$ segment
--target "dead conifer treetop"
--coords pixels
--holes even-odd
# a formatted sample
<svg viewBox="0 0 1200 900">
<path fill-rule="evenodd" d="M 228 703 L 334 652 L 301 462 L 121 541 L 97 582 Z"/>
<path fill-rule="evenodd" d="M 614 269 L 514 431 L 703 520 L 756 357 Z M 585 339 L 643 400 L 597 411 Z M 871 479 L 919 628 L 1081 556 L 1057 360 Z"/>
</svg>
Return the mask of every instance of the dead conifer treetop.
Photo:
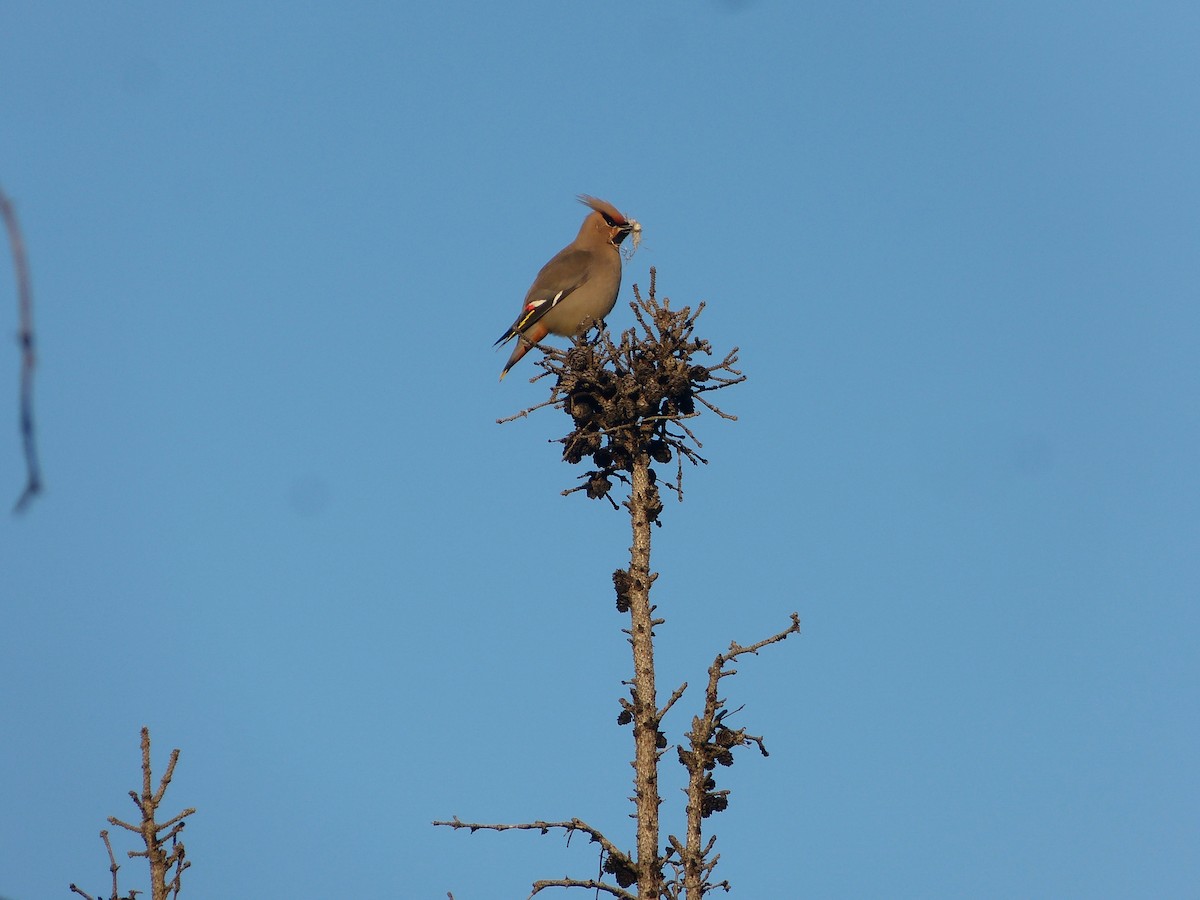
<svg viewBox="0 0 1200 900">
<path fill-rule="evenodd" d="M 109 823 L 136 834 L 142 839 L 145 849 L 128 851 L 129 858 L 145 858 L 149 865 L 152 900 L 179 900 L 182 873 L 191 866 L 181 837 L 187 818 L 196 812 L 195 808 L 189 808 L 162 822 L 157 819 L 158 811 L 173 777 L 180 753 L 179 748 L 172 751 L 165 771 L 156 788 L 152 781 L 150 729 L 144 726 L 141 730 L 142 790 L 128 792 L 141 816 L 136 823 L 126 822 L 114 816 L 108 818 Z M 118 866 L 108 830 L 101 830 L 100 835 L 107 852 L 112 885 L 107 900 L 136 900 L 137 894 L 145 892 L 132 889 L 122 896 L 118 884 Z M 102 895 L 91 895 L 72 883 L 69 891 L 88 900 L 102 900 Z"/>
<path fill-rule="evenodd" d="M 675 751 L 688 776 L 684 836 L 660 839 L 659 765 L 668 743 L 662 720 L 687 690 L 684 682 L 659 706 L 654 664 L 654 628 L 665 623 L 649 600 L 656 574 L 650 570 L 651 525 L 660 525 L 664 509 L 655 465 L 674 465 L 674 481 L 663 485 L 682 502 L 684 463 L 707 463 L 691 421 L 707 410 L 726 420 L 736 419 L 712 403 L 711 394 L 744 381 L 735 348 L 718 359 L 708 341 L 696 335 L 696 323 L 704 307 L 671 309 L 670 300 L 656 298 L 656 273 L 652 267 L 647 296 L 633 285 L 635 327 L 623 332 L 616 343 L 605 329 L 593 338 L 579 337 L 567 351 L 546 347 L 534 380 L 554 379 L 549 399 L 500 422 L 512 421 L 547 406 L 563 409 L 572 419 L 572 430 L 560 440 L 564 461 L 590 466 L 564 494 L 579 492 L 628 510 L 632 531 L 629 566 L 613 572 L 617 611 L 630 617 L 626 632 L 632 651 L 634 672 L 627 697 L 620 697 L 619 725 L 633 725 L 636 850 L 628 853 L 603 832 L 581 819 L 490 825 L 453 819 L 433 823 L 457 829 L 561 831 L 586 834 L 599 847 L 601 877 L 535 880 L 530 898 L 550 887 L 591 889 L 625 900 L 699 899 L 711 890 L 730 886 L 713 880 L 715 837 L 704 839 L 702 820 L 728 807 L 728 791 L 718 790 L 713 775 L 715 767 L 732 765 L 734 749 L 755 744 L 765 757 L 763 740 L 726 721 L 732 714 L 719 694 L 720 680 L 735 673 L 728 664 L 800 631 L 798 614 L 783 631 L 747 646 L 734 643 L 709 666 L 703 706 Z M 628 496 L 620 502 L 612 496 L 616 482 L 627 486 Z"/>
</svg>

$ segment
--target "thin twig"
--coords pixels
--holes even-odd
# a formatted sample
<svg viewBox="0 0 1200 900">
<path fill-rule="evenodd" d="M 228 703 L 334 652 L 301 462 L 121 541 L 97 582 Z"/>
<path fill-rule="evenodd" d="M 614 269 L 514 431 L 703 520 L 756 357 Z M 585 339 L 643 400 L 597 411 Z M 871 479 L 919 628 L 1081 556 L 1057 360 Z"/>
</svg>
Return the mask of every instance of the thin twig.
<svg viewBox="0 0 1200 900">
<path fill-rule="evenodd" d="M 553 396 L 548 400 L 522 410 L 511 416 L 501 418 L 496 420 L 496 424 L 505 424 L 521 418 L 526 418 L 533 412 L 539 409 L 550 406 L 554 406 L 557 399 Z"/>
<path fill-rule="evenodd" d="M 621 900 L 638 900 L 638 896 L 623 889 L 599 880 L 562 878 L 553 880 L 541 880 L 534 882 L 532 891 L 529 895 L 530 899 L 544 890 L 553 887 L 594 889 L 598 892 L 604 892 Z"/>
<path fill-rule="evenodd" d="M 688 683 L 684 681 L 672 694 L 665 705 L 661 709 L 658 714 L 658 718 L 660 721 L 665 717 L 667 713 L 682 696 L 688 687 Z"/>
<path fill-rule="evenodd" d="M 19 393 L 20 411 L 20 429 L 27 474 L 25 486 L 13 508 L 14 513 L 22 513 L 34 497 L 42 491 L 43 485 L 36 447 L 33 405 L 33 375 L 36 364 L 35 341 L 33 326 L 33 301 L 31 279 L 22 234 L 14 207 L 4 192 L 0 188 L 0 215 L 4 220 L 10 243 L 16 282 L 19 314 L 18 343 L 21 349 L 21 367 Z"/>
<path fill-rule="evenodd" d="M 719 657 L 722 666 L 727 662 L 732 661 L 742 654 L 749 653 L 757 654 L 758 650 L 768 645 L 779 642 L 794 634 L 799 634 L 801 630 L 798 612 L 792 612 L 791 617 L 791 622 L 790 626 L 776 634 L 748 646 L 742 646 L 732 641 L 729 652 Z"/>
<path fill-rule="evenodd" d="M 436 820 L 431 823 L 435 826 L 449 827 L 456 830 L 467 829 L 472 833 L 482 830 L 496 831 L 519 830 L 535 830 L 545 834 L 554 829 L 565 830 L 569 836 L 576 831 L 589 835 L 593 842 L 599 843 L 607 852 L 618 854 L 622 852 L 602 832 L 577 818 L 565 821 L 553 822 L 540 820 L 528 823 L 484 823 L 464 822 L 456 816 L 449 820 Z"/>
</svg>

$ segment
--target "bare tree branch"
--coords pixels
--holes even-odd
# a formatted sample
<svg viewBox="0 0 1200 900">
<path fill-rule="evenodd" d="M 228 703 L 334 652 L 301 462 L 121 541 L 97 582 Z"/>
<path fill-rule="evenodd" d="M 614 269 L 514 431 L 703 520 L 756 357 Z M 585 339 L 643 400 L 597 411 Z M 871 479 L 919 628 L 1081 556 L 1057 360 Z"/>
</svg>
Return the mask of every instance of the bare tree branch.
<svg viewBox="0 0 1200 900">
<path fill-rule="evenodd" d="M 552 880 L 541 880 L 534 882 L 532 891 L 529 896 L 530 899 L 544 890 L 552 887 L 593 889 L 599 892 L 604 892 L 621 900 L 638 900 L 638 896 L 616 886 L 610 885 L 604 882 L 590 879 L 586 880 L 564 878 Z"/>
<path fill-rule="evenodd" d="M 99 834 L 105 846 L 110 862 L 110 870 L 112 881 L 112 888 L 109 900 L 119 900 L 118 872 L 119 868 L 111 843 L 108 830 L 101 830 Z M 94 898 L 72 883 L 69 890 L 82 896 L 88 900 L 99 900 L 99 898 Z M 131 890 L 128 896 L 129 900 L 133 900 L 137 892 Z"/>
<path fill-rule="evenodd" d="M 581 832 L 587 834 L 593 842 L 600 844 L 606 852 L 617 854 L 622 853 L 601 831 L 576 818 L 565 821 L 552 822 L 539 820 L 531 823 L 484 823 L 464 822 L 456 816 L 449 820 L 436 820 L 431 823 L 435 826 L 449 827 L 456 830 L 467 829 L 472 833 L 482 830 L 498 831 L 517 830 L 535 830 L 547 835 L 552 829 L 560 829 L 566 831 L 569 839 L 574 832 Z"/>
<path fill-rule="evenodd" d="M 139 824 L 128 823 L 115 817 L 108 817 L 109 823 L 140 835 L 146 849 L 127 851 L 130 858 L 145 858 L 149 861 L 152 900 L 165 900 L 169 897 L 179 898 L 182 872 L 192 865 L 186 858 L 186 850 L 180 836 L 186 824 L 184 820 L 196 812 L 195 808 L 189 808 L 162 823 L 156 821 L 157 810 L 172 779 L 180 751 L 176 749 L 172 751 L 169 762 L 156 791 L 152 787 L 153 783 L 151 765 L 149 728 L 143 727 L 141 731 L 142 777 L 142 792 L 130 791 L 129 795 L 142 814 Z M 131 890 L 127 898 L 120 898 L 117 877 L 118 869 L 107 830 L 100 832 L 108 851 L 113 882 L 111 900 L 134 900 L 136 891 Z M 71 890 L 91 900 L 96 900 L 72 884 Z"/>
<path fill-rule="evenodd" d="M 0 189 L 0 216 L 4 221 L 9 238 L 17 290 L 19 316 L 18 343 L 21 349 L 21 368 L 19 393 L 20 413 L 20 430 L 26 466 L 26 484 L 13 509 L 14 513 L 23 512 L 31 501 L 42 489 L 42 481 L 36 446 L 33 407 L 33 377 L 36 361 L 33 325 L 33 300 L 31 280 L 22 234 L 14 207 L 2 189 Z"/>
<path fill-rule="evenodd" d="M 600 831 L 577 818 L 565 821 L 552 822 L 540 820 L 528 823 L 486 823 L 464 822 L 456 816 L 449 821 L 439 820 L 432 822 L 434 826 L 450 827 L 456 830 L 467 829 L 472 833 L 482 830 L 496 831 L 521 830 L 536 830 L 545 835 L 556 829 L 566 831 L 568 844 L 575 831 L 587 834 L 592 842 L 599 844 L 602 849 L 604 871 L 615 873 L 621 882 L 625 883 L 627 873 L 632 872 L 633 868 L 630 858 Z M 605 891 L 616 897 L 638 900 L 620 887 L 616 887 L 594 879 L 582 880 L 565 878 L 553 880 L 540 880 L 534 883 L 531 897 L 548 887 L 586 887 Z M 627 882 L 632 884 L 634 879 Z"/>
<path fill-rule="evenodd" d="M 725 667 L 743 654 L 756 654 L 761 649 L 800 632 L 799 613 L 792 612 L 790 626 L 777 633 L 747 646 L 732 642 L 729 651 L 718 655 L 710 666 L 703 713 L 693 718 L 691 731 L 687 733 L 688 747 L 677 746 L 678 757 L 688 774 L 685 842 L 670 835 L 669 841 L 679 858 L 684 891 L 689 899 L 702 897 L 706 892 L 720 886 L 729 887 L 725 881 L 716 886 L 708 880 L 720 856 L 711 856 L 714 837 L 702 846 L 702 820 L 727 808 L 729 791 L 717 789 L 713 773 L 716 766 L 732 766 L 734 747 L 756 743 L 763 756 L 768 755 L 760 737 L 747 735 L 744 729 L 733 729 L 724 724 L 730 713 L 718 692 L 721 679 L 737 673 Z"/>
</svg>

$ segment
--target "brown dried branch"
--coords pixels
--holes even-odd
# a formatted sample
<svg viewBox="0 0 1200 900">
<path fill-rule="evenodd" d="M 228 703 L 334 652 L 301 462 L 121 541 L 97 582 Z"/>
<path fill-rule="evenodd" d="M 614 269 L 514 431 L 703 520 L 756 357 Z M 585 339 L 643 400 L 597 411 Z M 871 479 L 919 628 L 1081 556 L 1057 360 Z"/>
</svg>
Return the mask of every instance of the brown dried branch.
<svg viewBox="0 0 1200 900">
<path fill-rule="evenodd" d="M 600 881 L 591 879 L 585 880 L 572 879 L 542 880 L 534 882 L 531 897 L 548 887 L 585 887 L 606 891 L 614 896 L 634 900 L 638 899 L 622 889 L 636 880 L 636 875 L 630 876 L 636 868 L 627 854 L 622 851 L 598 829 L 577 818 L 565 821 L 552 822 L 540 820 L 528 823 L 486 823 L 464 822 L 456 816 L 449 820 L 435 820 L 432 825 L 452 828 L 456 830 L 467 829 L 472 833 L 481 830 L 497 831 L 518 830 L 535 830 L 545 835 L 555 828 L 566 832 L 568 845 L 574 832 L 586 833 L 592 842 L 599 844 L 602 849 L 604 871 L 615 874 L 621 887 L 612 886 Z"/>
<path fill-rule="evenodd" d="M 554 887 L 591 889 L 604 892 L 622 900 L 638 900 L 637 896 L 619 887 L 611 885 L 601 881 L 589 879 L 588 880 L 564 878 L 552 880 L 541 880 L 534 882 L 532 891 L 528 898 L 532 898 L 543 890 Z"/>
<path fill-rule="evenodd" d="M 119 866 L 116 860 L 108 830 L 100 830 L 100 836 L 105 846 L 110 862 L 110 871 L 112 879 L 112 888 L 109 900 L 135 900 L 138 891 L 131 890 L 126 898 L 119 898 L 118 874 Z M 69 887 L 72 892 L 80 895 L 87 900 L 99 900 L 98 896 L 94 898 L 72 883 Z"/>
<path fill-rule="evenodd" d="M 719 856 L 709 857 L 715 842 L 713 837 L 702 847 L 702 820 L 727 808 L 729 791 L 717 789 L 713 773 L 716 766 L 732 766 L 734 747 L 757 744 L 763 756 L 768 755 L 761 737 L 748 735 L 744 728 L 734 729 L 724 723 L 731 714 L 718 694 L 721 679 L 737 674 L 726 666 L 744 654 L 756 654 L 761 649 L 800 632 L 799 613 L 792 612 L 790 626 L 777 633 L 747 646 L 732 642 L 728 651 L 717 656 L 709 668 L 703 713 L 693 718 L 691 731 L 687 733 L 688 747 L 677 746 L 678 759 L 688 772 L 686 840 L 682 843 L 674 836 L 668 837 L 672 848 L 678 854 L 684 892 L 692 900 L 717 887 L 728 889 L 728 883 L 712 884 L 708 880 Z"/>
<path fill-rule="evenodd" d="M 431 823 L 435 826 L 449 827 L 456 830 L 467 829 L 472 833 L 481 830 L 499 831 L 516 830 L 536 830 L 546 835 L 551 829 L 560 829 L 566 831 L 569 839 L 574 832 L 581 832 L 587 834 L 593 842 L 600 844 L 606 852 L 617 854 L 622 853 L 601 831 L 576 818 L 565 821 L 552 822 L 540 820 L 529 823 L 484 823 L 464 822 L 455 815 L 451 820 L 436 820 Z"/>
<path fill-rule="evenodd" d="M 167 768 L 160 781 L 157 790 L 153 790 L 149 728 L 143 727 L 141 731 L 142 775 L 142 792 L 130 791 L 129 794 L 142 815 L 139 824 L 132 824 L 111 816 L 107 819 L 111 824 L 141 835 L 146 849 L 127 851 L 130 858 L 147 858 L 150 866 L 152 900 L 167 900 L 168 896 L 178 897 L 181 887 L 181 873 L 192 865 L 186 858 L 186 848 L 180 836 L 186 824 L 184 820 L 196 812 L 195 808 L 189 808 L 160 824 L 156 819 L 157 812 L 171 781 L 180 752 L 177 748 L 172 751 Z M 100 832 L 109 851 L 113 881 L 112 900 L 125 900 L 118 897 L 117 868 L 107 831 Z M 136 891 L 130 891 L 129 900 L 133 900 Z M 72 891 L 83 894 L 72 884 Z"/>
<path fill-rule="evenodd" d="M 688 682 L 683 682 L 673 693 L 665 705 L 659 710 L 658 717 L 660 720 L 665 718 L 666 714 L 683 695 L 688 686 Z"/>
<path fill-rule="evenodd" d="M 14 207 L 4 192 L 0 188 L 0 216 L 4 221 L 9 238 L 17 290 L 19 318 L 18 343 L 21 349 L 21 368 L 19 392 L 20 414 L 20 430 L 26 467 L 26 483 L 13 509 L 14 513 L 22 513 L 43 487 L 36 446 L 33 407 L 33 377 L 36 361 L 33 325 L 33 300 L 31 280 L 22 234 Z"/>
<path fill-rule="evenodd" d="M 553 397 L 551 399 L 522 410 L 510 416 L 501 418 L 496 420 L 496 424 L 506 424 L 528 416 L 533 412 L 539 409 L 555 405 L 555 401 Z"/>
<path fill-rule="evenodd" d="M 726 879 L 716 883 L 707 880 L 720 861 L 720 854 L 710 855 L 717 839 L 712 835 L 701 852 L 701 880 L 703 893 L 707 893 L 720 889 L 728 893 L 732 887 Z M 671 846 L 667 856 L 677 855 L 669 862 L 675 875 L 669 886 L 668 894 L 671 900 L 677 900 L 685 894 L 685 865 L 680 861 L 686 851 L 674 836 L 669 836 Z M 692 895 L 688 894 L 688 900 L 692 900 Z"/>
</svg>

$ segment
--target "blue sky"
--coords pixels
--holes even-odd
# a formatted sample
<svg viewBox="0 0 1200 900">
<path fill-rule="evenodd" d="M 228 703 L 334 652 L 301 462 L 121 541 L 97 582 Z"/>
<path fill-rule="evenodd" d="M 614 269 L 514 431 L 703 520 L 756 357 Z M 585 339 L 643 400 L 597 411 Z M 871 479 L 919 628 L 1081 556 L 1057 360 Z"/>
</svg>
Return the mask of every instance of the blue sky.
<svg viewBox="0 0 1200 900">
<path fill-rule="evenodd" d="M 628 521 L 602 504 L 558 495 L 575 477 L 549 442 L 568 422 L 552 412 L 499 428 L 494 420 L 542 399 L 527 362 L 497 384 L 506 353 L 491 350 L 541 264 L 576 233 L 580 191 L 607 198 L 645 227 L 621 296 L 657 266 L 660 292 L 680 305 L 708 301 L 701 330 L 720 350 L 738 345 L 749 381 L 722 398 L 739 422 L 700 421 L 709 467 L 687 474 L 685 504 L 668 503 L 655 548 L 662 689 L 699 681 L 716 651 L 781 630 L 797 609 L 805 633 L 744 663 L 725 693 L 772 756 L 746 752 L 725 778 L 732 806 L 712 822 L 735 897 L 1181 897 L 1200 883 L 1200 664 L 1195 651 L 1200 590 L 1200 303 L 1200 8 L 1194 4 L 664 2 L 640 4 L 2 4 L 0 184 L 18 205 L 33 268 L 40 356 L 36 399 L 47 491 L 23 518 L 1 518 L 0 895 L 25 900 L 107 889 L 99 831 L 107 815 L 132 815 L 139 726 L 152 727 L 157 762 L 183 748 L 170 803 L 194 807 L 184 896 L 525 897 L 534 878 L 594 874 L 597 859 L 584 843 L 519 834 L 469 836 L 429 827 L 435 817 L 509 821 L 580 816 L 628 847 L 629 734 L 614 724 L 628 662 L 608 576 L 626 557 Z M 0 480 L 15 500 L 23 477 L 15 426 L 0 446 Z M 664 772 L 664 830 L 681 831 L 675 765 Z M 11 346 L 0 421 L 15 423 L 17 352 Z M 677 740 L 698 697 L 689 692 L 666 725 Z M 631 323 L 623 300 L 609 324 Z"/>
</svg>

